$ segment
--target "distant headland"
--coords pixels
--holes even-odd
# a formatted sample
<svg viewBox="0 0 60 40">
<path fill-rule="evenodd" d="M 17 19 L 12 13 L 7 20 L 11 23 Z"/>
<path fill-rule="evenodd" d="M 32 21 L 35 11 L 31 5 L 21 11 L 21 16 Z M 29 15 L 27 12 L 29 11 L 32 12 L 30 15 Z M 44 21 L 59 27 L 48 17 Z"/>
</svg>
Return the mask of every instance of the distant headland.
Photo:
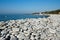
<svg viewBox="0 0 60 40">
<path fill-rule="evenodd" d="M 49 14 L 47 15 L 54 14 L 60 14 L 60 9 L 56 9 L 58 10 L 47 11 L 43 12 L 36 12 L 31 14 L 37 14 L 42 15 L 40 14 L 45 15 Z"/>
</svg>

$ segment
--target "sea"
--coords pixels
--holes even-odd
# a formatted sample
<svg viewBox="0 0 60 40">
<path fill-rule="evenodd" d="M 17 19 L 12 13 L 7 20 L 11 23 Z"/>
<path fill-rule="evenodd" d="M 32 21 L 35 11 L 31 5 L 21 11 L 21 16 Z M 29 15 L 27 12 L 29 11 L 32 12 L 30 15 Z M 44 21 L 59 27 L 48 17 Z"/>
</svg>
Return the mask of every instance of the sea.
<svg viewBox="0 0 60 40">
<path fill-rule="evenodd" d="M 43 17 L 47 18 L 49 16 L 43 15 L 39 15 L 27 14 L 0 14 L 0 21 L 4 21 L 13 20 L 21 19 L 32 18 L 45 18 Z"/>
</svg>

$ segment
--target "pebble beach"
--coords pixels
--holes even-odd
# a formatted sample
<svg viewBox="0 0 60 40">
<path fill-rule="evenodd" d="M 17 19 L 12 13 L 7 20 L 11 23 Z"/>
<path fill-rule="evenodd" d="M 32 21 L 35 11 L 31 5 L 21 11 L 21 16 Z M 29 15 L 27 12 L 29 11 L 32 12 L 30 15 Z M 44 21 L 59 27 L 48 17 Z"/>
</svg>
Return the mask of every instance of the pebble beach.
<svg viewBox="0 0 60 40">
<path fill-rule="evenodd" d="M 6 22 L 2 21 L 0 23 L 0 40 L 60 40 L 60 15 L 52 15 L 47 18 L 37 18 L 23 19 L 14 20 L 4 21 Z"/>
</svg>

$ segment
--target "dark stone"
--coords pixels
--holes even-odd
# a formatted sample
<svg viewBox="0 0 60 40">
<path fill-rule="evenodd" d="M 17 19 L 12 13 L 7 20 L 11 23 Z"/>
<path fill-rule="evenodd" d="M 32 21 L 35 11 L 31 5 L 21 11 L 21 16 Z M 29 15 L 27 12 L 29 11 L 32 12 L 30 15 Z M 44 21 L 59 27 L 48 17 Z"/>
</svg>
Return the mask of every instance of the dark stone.
<svg viewBox="0 0 60 40">
<path fill-rule="evenodd" d="M 24 40 L 23 38 L 22 40 Z"/>
<path fill-rule="evenodd" d="M 24 32 L 24 30 L 21 31 Z"/>
<path fill-rule="evenodd" d="M 36 40 L 35 38 L 34 40 Z"/>
<path fill-rule="evenodd" d="M 10 40 L 11 37 L 9 35 L 6 39 L 5 37 L 5 40 Z"/>
<path fill-rule="evenodd" d="M 38 39 L 40 40 L 42 38 L 39 37 Z"/>
<path fill-rule="evenodd" d="M 1 31 L 4 29 L 0 29 L 0 38 L 1 36 Z"/>
<path fill-rule="evenodd" d="M 36 37 L 36 35 L 33 35 L 33 37 Z"/>
<path fill-rule="evenodd" d="M 18 40 L 17 36 L 15 36 L 16 40 Z"/>
<path fill-rule="evenodd" d="M 31 36 L 33 32 L 31 32 L 30 34 Z"/>
</svg>

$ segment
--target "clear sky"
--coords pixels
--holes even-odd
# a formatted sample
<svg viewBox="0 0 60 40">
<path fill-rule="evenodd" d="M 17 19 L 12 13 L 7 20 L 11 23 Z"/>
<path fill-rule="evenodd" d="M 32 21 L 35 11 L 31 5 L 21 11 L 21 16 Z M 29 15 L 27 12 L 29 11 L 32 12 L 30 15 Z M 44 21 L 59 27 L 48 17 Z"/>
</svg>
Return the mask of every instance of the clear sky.
<svg viewBox="0 0 60 40">
<path fill-rule="evenodd" d="M 60 9 L 60 0 L 0 0 L 0 13 L 29 13 L 36 12 L 47 11 L 51 10 Z"/>
</svg>

